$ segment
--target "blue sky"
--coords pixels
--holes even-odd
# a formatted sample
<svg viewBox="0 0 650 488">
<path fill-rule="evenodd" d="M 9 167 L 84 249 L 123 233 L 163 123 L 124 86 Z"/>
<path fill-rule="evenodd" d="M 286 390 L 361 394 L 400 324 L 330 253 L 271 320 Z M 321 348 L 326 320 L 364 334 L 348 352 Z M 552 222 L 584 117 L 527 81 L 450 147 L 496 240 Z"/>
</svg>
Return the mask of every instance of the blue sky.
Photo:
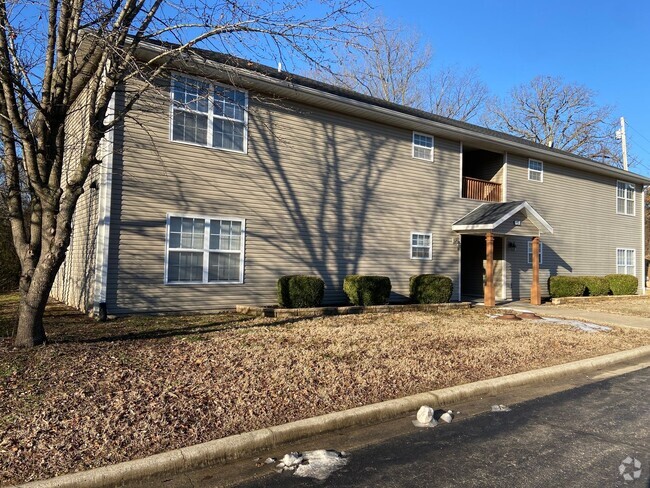
<svg viewBox="0 0 650 488">
<path fill-rule="evenodd" d="M 515 85 L 526 82 L 537 75 L 561 76 L 567 81 L 583 84 L 597 92 L 599 104 L 615 106 L 614 114 L 627 118 L 628 151 L 635 153 L 642 163 L 630 169 L 650 176 L 650 1 L 634 0 L 625 2 L 596 0 L 533 1 L 527 0 L 490 1 L 484 0 L 422 1 L 398 1 L 378 0 L 373 3 L 379 11 L 408 25 L 415 25 L 422 34 L 423 40 L 432 44 L 435 63 L 477 68 L 480 76 L 495 95 L 504 95 Z"/>
</svg>

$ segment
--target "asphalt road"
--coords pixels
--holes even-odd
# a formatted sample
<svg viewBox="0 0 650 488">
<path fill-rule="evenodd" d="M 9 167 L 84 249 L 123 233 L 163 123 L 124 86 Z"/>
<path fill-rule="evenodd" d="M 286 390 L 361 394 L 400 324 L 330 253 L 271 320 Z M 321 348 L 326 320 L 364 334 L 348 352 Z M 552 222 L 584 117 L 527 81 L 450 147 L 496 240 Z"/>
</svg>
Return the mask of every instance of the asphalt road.
<svg viewBox="0 0 650 488">
<path fill-rule="evenodd" d="M 323 481 L 297 477 L 289 472 L 275 473 L 238 486 L 242 488 L 281 487 L 432 487 L 615 487 L 650 488 L 650 367 L 638 371 L 510 406 L 511 412 L 484 413 L 430 429 L 417 429 L 379 444 L 353 451 L 348 458 L 348 464 Z M 638 479 L 634 479 L 634 462 L 622 465 L 626 470 L 620 475 L 619 468 L 628 457 L 641 462 L 641 472 Z M 624 480 L 625 473 L 633 477 L 631 481 Z"/>
</svg>

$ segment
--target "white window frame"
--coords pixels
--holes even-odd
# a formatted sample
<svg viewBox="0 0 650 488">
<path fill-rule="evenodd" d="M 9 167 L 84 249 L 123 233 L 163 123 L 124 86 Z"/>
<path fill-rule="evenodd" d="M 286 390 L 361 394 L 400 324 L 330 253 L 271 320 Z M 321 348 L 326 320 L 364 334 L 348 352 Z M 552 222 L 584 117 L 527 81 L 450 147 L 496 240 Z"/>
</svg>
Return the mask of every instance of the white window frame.
<svg viewBox="0 0 650 488">
<path fill-rule="evenodd" d="M 544 164 L 543 161 L 538 160 L 529 158 L 528 163 L 528 181 L 543 182 L 544 169 L 543 171 Z M 531 168 L 531 163 L 539 163 L 541 169 L 535 169 Z M 531 178 L 531 174 L 539 174 L 539 179 Z"/>
<path fill-rule="evenodd" d="M 247 90 L 242 89 L 229 85 L 212 81 L 208 79 L 193 76 L 178 72 L 173 72 L 171 77 L 170 88 L 170 113 L 169 138 L 170 142 L 195 146 L 221 151 L 226 151 L 241 154 L 247 154 L 248 144 L 248 138 L 249 94 Z M 184 111 L 201 115 L 208 115 L 206 145 L 188 141 L 176 140 L 173 137 L 174 109 L 174 90 L 177 77 L 182 77 L 194 80 L 201 83 L 206 83 L 209 85 L 208 106 L 208 114 L 183 107 L 182 110 Z M 245 99 L 243 110 L 244 114 L 243 143 L 243 151 L 233 149 L 217 147 L 213 147 L 213 120 L 219 119 L 242 123 L 239 120 L 221 116 L 214 114 L 214 88 L 218 86 L 244 93 Z"/>
<path fill-rule="evenodd" d="M 422 232 L 410 232 L 410 258 L 414 260 L 432 260 L 432 233 Z M 414 248 L 424 248 L 424 246 L 413 246 L 413 236 L 427 236 L 429 239 L 428 253 L 428 257 L 415 257 L 413 253 Z"/>
<path fill-rule="evenodd" d="M 532 244 L 533 244 L 531 240 L 527 240 L 527 262 L 528 264 L 532 264 Z M 542 265 L 543 263 L 543 243 L 541 240 L 539 243 L 539 264 Z"/>
<path fill-rule="evenodd" d="M 631 274 L 626 271 L 631 267 L 633 271 L 632 276 L 636 276 L 636 248 L 617 248 L 616 251 L 616 262 L 615 260 L 616 272 L 618 274 Z M 625 253 L 626 262 L 623 266 L 626 272 L 622 273 L 619 272 L 618 255 L 620 251 Z M 630 250 L 632 253 L 632 265 L 628 264 L 627 257 Z"/>
<path fill-rule="evenodd" d="M 635 216 L 636 210 L 636 202 L 635 204 L 636 196 L 636 186 L 634 183 L 628 182 L 621 180 L 617 180 L 616 187 L 616 214 L 620 215 Z M 619 201 L 625 201 L 625 212 L 619 212 L 618 205 Z M 627 198 L 627 188 L 628 184 L 632 186 L 632 199 Z M 624 191 L 625 192 L 623 197 L 620 197 L 618 193 L 619 188 L 620 184 L 625 186 Z M 627 213 L 627 205 L 628 201 L 632 201 L 632 213 Z"/>
<path fill-rule="evenodd" d="M 227 216 L 210 216 L 193 214 L 177 213 L 167 213 L 166 217 L 165 238 L 164 273 L 164 284 L 177 286 L 180 285 L 235 285 L 244 283 L 245 246 L 246 228 L 246 221 L 244 218 Z M 177 250 L 192 252 L 203 252 L 203 272 L 201 281 L 168 281 L 168 272 L 169 252 Z M 203 249 L 175 248 L 170 248 L 170 222 L 172 217 L 199 219 L 204 219 L 204 228 Z M 222 221 L 235 221 L 241 223 L 241 249 L 238 251 L 216 251 L 210 249 L 210 222 L 219 220 Z M 209 257 L 211 252 L 240 253 L 239 274 L 239 281 L 208 281 L 209 265 Z"/>
<path fill-rule="evenodd" d="M 412 156 L 414 159 L 418 159 L 432 162 L 434 159 L 434 155 L 435 141 L 433 135 L 426 134 L 414 131 L 412 134 Z M 431 139 L 431 148 L 426 147 L 415 143 L 415 136 L 425 137 Z M 423 158 L 415 155 L 415 151 L 416 147 L 425 149 L 430 150 L 431 154 L 429 158 Z"/>
</svg>

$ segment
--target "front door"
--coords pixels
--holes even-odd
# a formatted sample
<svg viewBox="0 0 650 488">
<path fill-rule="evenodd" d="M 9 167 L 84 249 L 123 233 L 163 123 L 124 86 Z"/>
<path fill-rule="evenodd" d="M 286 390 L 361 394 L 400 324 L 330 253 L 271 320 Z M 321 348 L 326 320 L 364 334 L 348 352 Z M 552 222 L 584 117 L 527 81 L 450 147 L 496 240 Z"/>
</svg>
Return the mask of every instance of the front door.
<svg viewBox="0 0 650 488">
<path fill-rule="evenodd" d="M 484 297 L 485 274 L 486 246 L 485 236 L 481 235 L 463 235 L 461 238 L 461 295 L 471 297 Z M 494 236 L 494 281 L 496 298 L 500 299 L 504 299 L 504 293 L 502 276 L 504 263 L 503 260 L 503 238 Z"/>
</svg>

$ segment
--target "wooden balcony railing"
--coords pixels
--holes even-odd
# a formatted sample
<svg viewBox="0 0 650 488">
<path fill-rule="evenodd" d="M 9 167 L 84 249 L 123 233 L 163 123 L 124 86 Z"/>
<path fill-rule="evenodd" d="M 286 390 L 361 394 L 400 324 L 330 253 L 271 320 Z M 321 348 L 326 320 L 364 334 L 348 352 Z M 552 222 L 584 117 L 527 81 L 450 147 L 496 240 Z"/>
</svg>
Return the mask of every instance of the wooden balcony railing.
<svg viewBox="0 0 650 488">
<path fill-rule="evenodd" d="M 463 197 L 466 198 L 494 202 L 502 202 L 501 193 L 501 184 L 492 182 L 469 177 L 463 177 Z"/>
</svg>

